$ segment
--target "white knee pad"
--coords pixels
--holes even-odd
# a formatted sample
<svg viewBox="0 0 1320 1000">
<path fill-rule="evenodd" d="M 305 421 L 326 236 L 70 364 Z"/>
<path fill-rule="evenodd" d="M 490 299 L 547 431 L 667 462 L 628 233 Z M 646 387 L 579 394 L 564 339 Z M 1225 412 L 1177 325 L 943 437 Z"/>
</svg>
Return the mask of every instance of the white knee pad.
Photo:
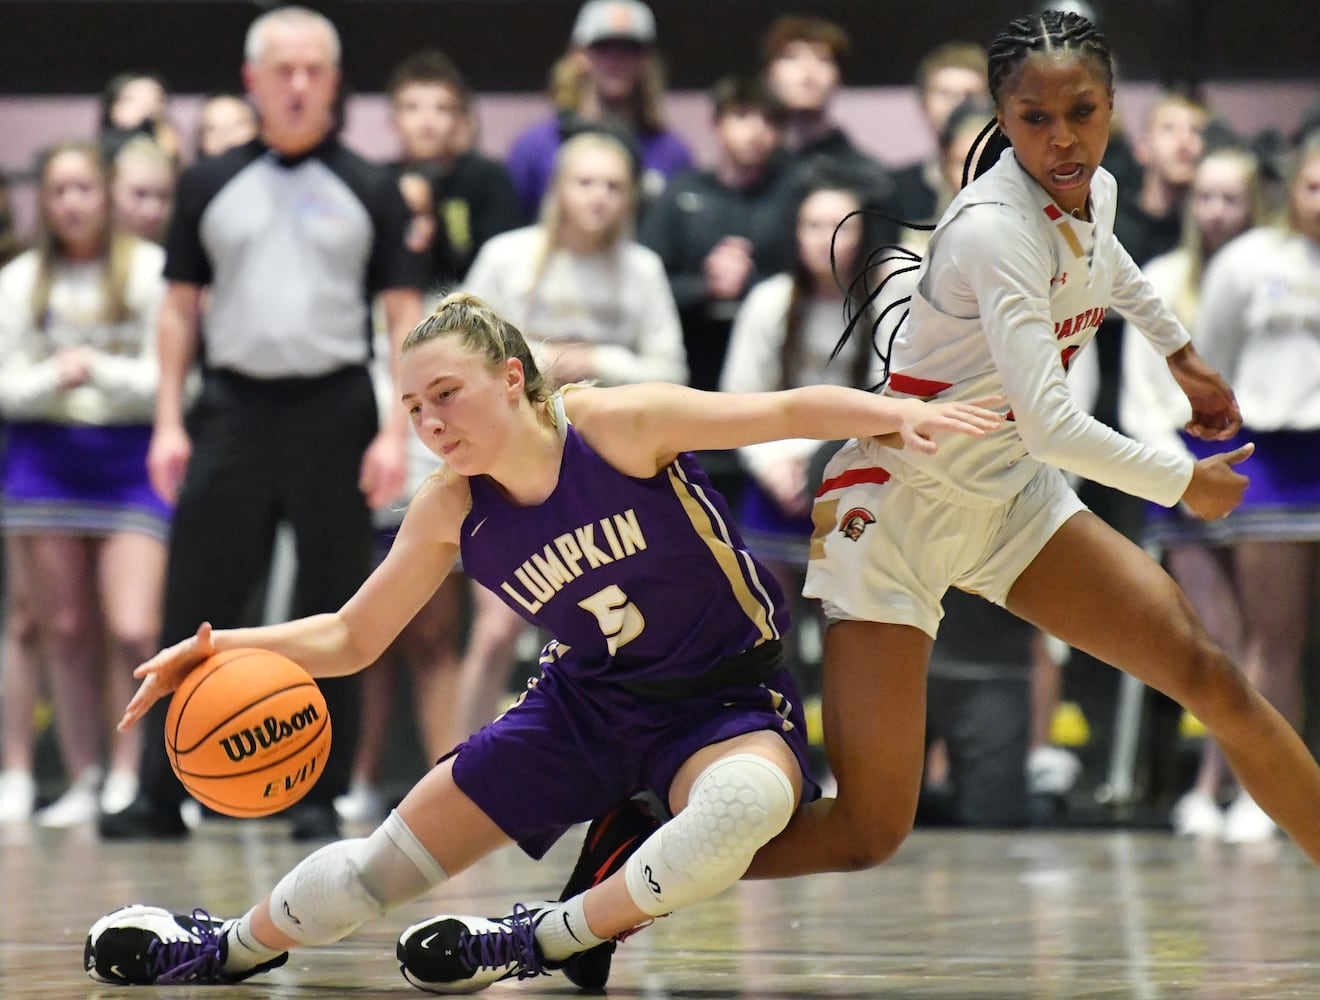
<svg viewBox="0 0 1320 1000">
<path fill-rule="evenodd" d="M 710 765 L 694 782 L 687 806 L 651 836 L 625 864 L 626 883 L 633 902 L 646 913 L 657 916 L 712 896 L 733 884 L 745 873 L 756 851 L 785 827 L 797 806 L 793 786 L 787 775 L 767 759 L 751 754 L 733 754 Z"/>
<path fill-rule="evenodd" d="M 395 811 L 389 817 L 368 838 L 346 840 L 325 846 L 304 859 L 278 883 L 271 895 L 270 915 L 277 929 L 304 945 L 321 945 L 342 939 L 362 925 L 447 879 L 447 875 Z"/>
</svg>

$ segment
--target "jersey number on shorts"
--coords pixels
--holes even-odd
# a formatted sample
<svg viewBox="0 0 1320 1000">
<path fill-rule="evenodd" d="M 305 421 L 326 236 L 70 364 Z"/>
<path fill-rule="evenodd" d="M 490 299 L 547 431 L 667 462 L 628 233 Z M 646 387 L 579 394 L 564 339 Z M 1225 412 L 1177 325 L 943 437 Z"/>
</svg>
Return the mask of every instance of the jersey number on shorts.
<svg viewBox="0 0 1320 1000">
<path fill-rule="evenodd" d="M 579 606 L 595 616 L 606 640 L 609 653 L 614 656 L 617 650 L 640 635 L 646 624 L 641 613 L 618 586 L 612 584 L 579 602 Z"/>
</svg>

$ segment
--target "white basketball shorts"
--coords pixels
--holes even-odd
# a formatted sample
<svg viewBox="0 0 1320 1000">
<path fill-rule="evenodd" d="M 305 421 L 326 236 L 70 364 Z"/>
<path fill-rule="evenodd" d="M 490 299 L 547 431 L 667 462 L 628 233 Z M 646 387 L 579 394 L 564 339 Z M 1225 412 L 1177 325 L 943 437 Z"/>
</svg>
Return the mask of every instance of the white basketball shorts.
<svg viewBox="0 0 1320 1000">
<path fill-rule="evenodd" d="M 1018 494 L 1007 500 L 972 495 L 952 488 L 898 460 L 892 450 L 868 439 L 849 443 L 829 462 L 813 508 L 814 531 L 804 590 L 805 597 L 820 598 L 829 620 L 861 620 L 911 625 L 934 637 L 943 614 L 941 603 L 944 592 L 952 585 L 1003 605 L 1014 582 L 1066 520 L 1085 508 L 1058 469 L 1043 464 Z"/>
</svg>

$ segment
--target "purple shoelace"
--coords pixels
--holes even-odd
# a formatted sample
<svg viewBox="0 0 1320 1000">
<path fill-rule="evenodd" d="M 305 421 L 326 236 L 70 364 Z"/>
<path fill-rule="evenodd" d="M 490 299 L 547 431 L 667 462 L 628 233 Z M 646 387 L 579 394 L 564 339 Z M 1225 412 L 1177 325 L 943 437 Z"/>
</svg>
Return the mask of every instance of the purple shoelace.
<svg viewBox="0 0 1320 1000">
<path fill-rule="evenodd" d="M 224 937 L 222 925 L 214 921 L 204 909 L 193 909 L 191 915 L 199 941 L 181 940 L 168 942 L 157 940 L 148 945 L 147 970 L 157 984 L 177 984 L 191 982 L 216 982 L 222 980 L 223 943 Z"/>
<path fill-rule="evenodd" d="M 510 916 L 504 921 L 508 931 L 497 931 L 459 934 L 458 946 L 469 965 L 475 969 L 484 968 L 499 969 L 514 963 L 520 966 L 515 977 L 520 980 L 548 974 L 544 969 L 542 960 L 535 946 L 535 925 L 532 915 L 524 904 L 514 904 Z"/>
</svg>

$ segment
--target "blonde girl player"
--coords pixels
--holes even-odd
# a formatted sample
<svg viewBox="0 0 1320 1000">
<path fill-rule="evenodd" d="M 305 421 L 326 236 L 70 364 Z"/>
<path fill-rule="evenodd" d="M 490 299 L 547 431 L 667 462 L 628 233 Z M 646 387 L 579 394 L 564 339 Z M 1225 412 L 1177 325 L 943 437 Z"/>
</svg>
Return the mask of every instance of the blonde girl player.
<svg viewBox="0 0 1320 1000">
<path fill-rule="evenodd" d="M 1011 147 L 953 201 L 934 233 L 910 303 L 911 312 L 892 343 L 887 393 L 891 398 L 954 400 L 1006 393 L 1012 416 L 1002 429 L 977 440 L 951 438 L 934 456 L 894 450 L 868 438 L 853 442 L 837 455 L 816 498 L 817 537 L 805 592 L 823 600 L 830 621 L 825 644 L 824 719 L 827 753 L 839 786 L 838 797 L 808 804 L 755 860 L 749 873 L 762 876 L 863 868 L 891 857 L 911 828 L 921 778 L 926 667 L 945 589 L 951 586 L 981 594 L 1039 627 L 1164 691 L 1206 723 L 1245 788 L 1314 861 L 1320 862 L 1320 768 L 1290 726 L 1211 640 L 1183 594 L 1158 564 L 1084 508 L 1062 478 L 1061 468 L 1169 507 L 1181 501 L 1200 518 L 1221 518 L 1240 502 L 1248 480 L 1234 469 L 1251 455 L 1251 444 L 1197 460 L 1137 443 L 1091 419 L 1071 400 L 1064 373 L 1074 353 L 1087 345 L 1106 310 L 1113 307 L 1146 336 L 1191 404 L 1190 434 L 1209 440 L 1229 438 L 1242 422 L 1231 390 L 1191 347 L 1187 334 L 1113 237 L 1116 183 L 1101 166 L 1113 108 L 1113 64 L 1107 41 L 1089 21 L 1075 14 L 1049 11 L 1011 23 L 990 49 L 989 78 L 998 126 Z M 861 510 L 875 518 L 857 538 L 843 531 L 849 513 Z"/>
<path fill-rule="evenodd" d="M 291 947 L 327 944 L 448 879 L 498 847 L 514 842 L 537 858 L 571 825 L 599 815 L 625 796 L 649 789 L 666 799 L 674 815 L 613 877 L 564 903 L 517 907 L 507 920 L 447 919 L 410 928 L 399 944 L 408 980 L 436 992 L 467 992 L 508 976 L 526 977 L 660 914 L 715 894 L 741 877 L 757 848 L 773 837 L 816 786 L 805 773 L 805 727 L 791 679 L 782 668 L 780 637 L 788 624 L 782 593 L 737 537 L 725 505 L 688 452 L 805 435 L 823 439 L 897 432 L 907 447 L 933 449 L 932 433 L 988 433 L 1000 425 L 999 415 L 968 402 L 930 404 L 824 385 L 766 394 L 714 394 L 663 383 L 549 393 L 521 334 L 480 300 L 462 293 L 448 296 L 406 340 L 401 355 L 403 398 L 418 434 L 449 468 L 419 489 L 385 561 L 341 611 L 263 628 L 200 631 L 137 668 L 143 683 L 123 719 L 130 726 L 212 651 L 257 646 L 288 655 L 317 677 L 350 674 L 375 661 L 441 583 L 461 553 L 465 571 L 556 637 L 543 656 L 544 674 L 519 703 L 431 770 L 371 836 L 328 845 L 305 859 L 244 917 L 226 921 L 131 905 L 96 922 L 87 938 L 84 967 L 98 980 L 123 983 L 232 982 L 283 963 Z"/>
</svg>

